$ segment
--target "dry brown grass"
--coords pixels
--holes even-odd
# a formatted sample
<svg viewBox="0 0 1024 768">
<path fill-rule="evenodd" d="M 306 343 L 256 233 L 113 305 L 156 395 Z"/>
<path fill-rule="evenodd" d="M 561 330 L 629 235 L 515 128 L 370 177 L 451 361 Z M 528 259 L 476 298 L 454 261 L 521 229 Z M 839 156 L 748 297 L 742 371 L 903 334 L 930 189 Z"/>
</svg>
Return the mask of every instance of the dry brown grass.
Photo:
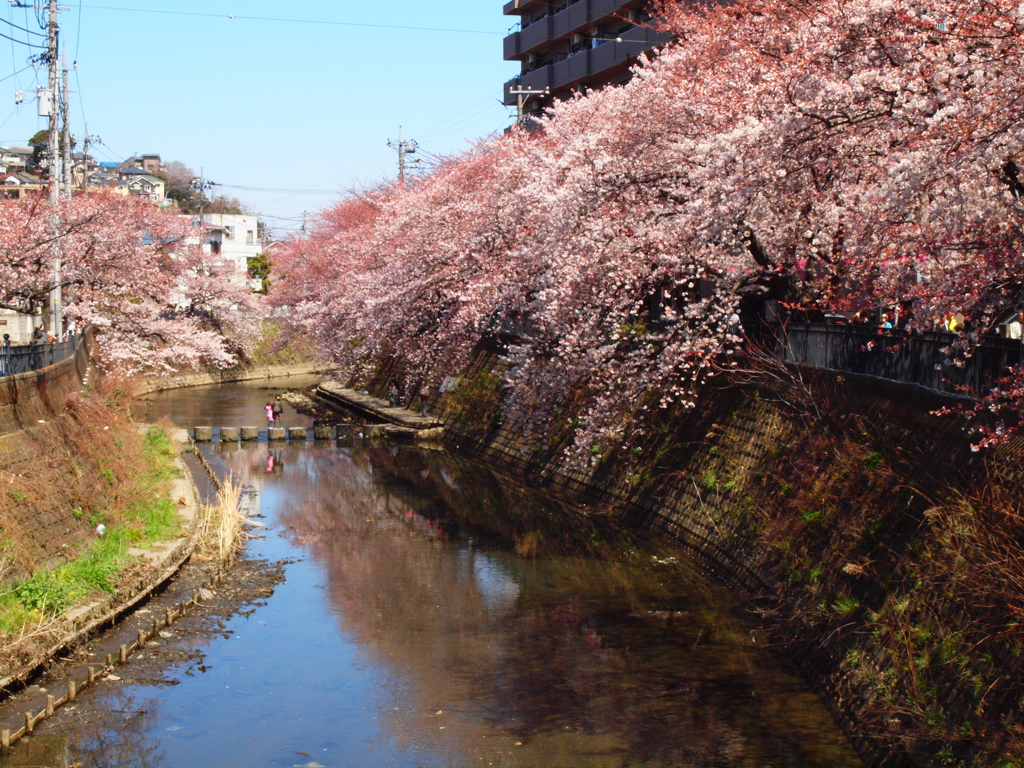
<svg viewBox="0 0 1024 768">
<path fill-rule="evenodd" d="M 860 723 L 913 765 L 1024 766 L 1024 743 L 1015 731 L 1024 698 L 1024 502 L 1013 474 L 991 462 L 966 485 L 958 485 L 950 471 L 940 478 L 927 478 L 921 466 L 890 446 L 880 451 L 864 429 L 853 435 L 808 432 L 793 437 L 765 467 L 750 522 L 773 549 L 791 584 L 786 597 L 797 631 L 813 633 L 847 652 L 845 668 L 870 697 Z M 919 489 L 930 486 L 933 499 Z"/>
<path fill-rule="evenodd" d="M 203 506 L 196 527 L 197 554 L 200 559 L 218 561 L 230 560 L 245 537 L 244 526 L 245 519 L 239 508 L 241 489 L 229 476 L 220 489 L 217 504 Z"/>
</svg>

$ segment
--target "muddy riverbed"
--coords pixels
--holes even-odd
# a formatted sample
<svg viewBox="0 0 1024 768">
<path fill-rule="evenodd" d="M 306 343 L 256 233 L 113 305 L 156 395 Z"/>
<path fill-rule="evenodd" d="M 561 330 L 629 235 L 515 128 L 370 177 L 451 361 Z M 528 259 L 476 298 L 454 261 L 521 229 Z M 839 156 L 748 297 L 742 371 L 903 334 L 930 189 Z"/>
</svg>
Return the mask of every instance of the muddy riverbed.
<svg viewBox="0 0 1024 768">
<path fill-rule="evenodd" d="M 352 429 L 335 442 L 206 446 L 217 471 L 229 471 L 244 483 L 253 536 L 238 565 L 198 610 L 104 682 L 18 745 L 0 767 L 21 766 L 506 766 L 856 766 L 860 763 L 814 693 L 767 644 L 765 631 L 725 588 L 704 576 L 682 551 L 562 504 L 479 462 L 452 452 L 364 440 Z M 146 405 L 146 418 L 166 416 L 179 425 L 253 426 L 272 386 L 232 385 L 162 393 Z M 285 425 L 312 418 L 289 406 Z M 146 610 L 187 586 L 188 575 Z M 74 660 L 103 651 L 103 637 Z"/>
</svg>

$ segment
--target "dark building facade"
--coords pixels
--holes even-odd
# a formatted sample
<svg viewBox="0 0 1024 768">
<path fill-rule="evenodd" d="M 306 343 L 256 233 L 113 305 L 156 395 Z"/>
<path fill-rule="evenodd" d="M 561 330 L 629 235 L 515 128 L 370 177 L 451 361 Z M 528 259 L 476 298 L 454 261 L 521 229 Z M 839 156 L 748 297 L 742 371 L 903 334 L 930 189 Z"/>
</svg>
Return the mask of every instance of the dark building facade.
<svg viewBox="0 0 1024 768">
<path fill-rule="evenodd" d="M 504 104 L 517 105 L 517 89 L 537 91 L 550 90 L 550 95 L 533 95 L 526 103 L 526 112 L 535 112 L 550 104 L 553 100 L 566 98 L 576 90 L 626 82 L 630 77 L 629 69 L 638 55 L 670 40 L 672 35 L 655 32 L 647 27 L 651 16 L 645 11 L 646 0 L 512 0 L 504 5 L 504 14 L 521 17 L 519 23 L 504 40 L 504 59 L 521 61 L 521 74 L 506 83 L 504 89 Z"/>
</svg>

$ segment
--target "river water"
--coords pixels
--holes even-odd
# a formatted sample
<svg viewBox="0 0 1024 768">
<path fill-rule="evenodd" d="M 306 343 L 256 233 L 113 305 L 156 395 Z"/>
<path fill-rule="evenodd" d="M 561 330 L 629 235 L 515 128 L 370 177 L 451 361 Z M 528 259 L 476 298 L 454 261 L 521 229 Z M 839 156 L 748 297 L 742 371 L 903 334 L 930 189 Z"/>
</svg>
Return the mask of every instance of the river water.
<svg viewBox="0 0 1024 768">
<path fill-rule="evenodd" d="M 123 766 L 325 766 L 469 767 L 854 766 L 862 765 L 817 698 L 786 662 L 766 648 L 765 635 L 733 596 L 670 545 L 584 514 L 480 462 L 449 451 L 363 440 L 356 427 L 334 442 L 210 446 L 211 458 L 247 485 L 247 507 L 257 525 L 242 567 L 277 563 L 284 578 L 247 610 L 236 610 L 218 623 L 216 633 L 171 635 L 149 664 L 161 664 L 159 671 L 98 685 L 0 765 Z M 182 390 L 155 396 L 145 408 L 148 419 L 166 416 L 179 425 L 257 426 L 270 391 L 265 384 Z M 308 424 L 308 419 L 286 408 L 285 425 Z"/>
</svg>

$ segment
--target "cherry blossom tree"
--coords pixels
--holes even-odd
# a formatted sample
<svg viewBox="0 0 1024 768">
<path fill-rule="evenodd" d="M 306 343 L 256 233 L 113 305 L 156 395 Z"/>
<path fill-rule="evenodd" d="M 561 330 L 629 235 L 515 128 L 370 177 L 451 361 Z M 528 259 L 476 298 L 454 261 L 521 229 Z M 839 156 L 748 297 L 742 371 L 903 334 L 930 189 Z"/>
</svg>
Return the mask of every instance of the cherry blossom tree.
<svg viewBox="0 0 1024 768">
<path fill-rule="evenodd" d="M 53 260 L 61 258 L 60 282 L 66 315 L 96 328 L 103 363 L 127 371 L 165 372 L 185 367 L 208 366 L 225 367 L 235 363 L 256 305 L 249 291 L 228 281 L 223 266 L 202 251 L 199 231 L 186 219 L 168 216 L 141 200 L 105 193 L 92 193 L 65 200 L 54 217 L 44 198 L 32 196 L 19 200 L 0 200 L 0 306 L 30 312 L 43 305 L 54 286 Z"/>
<path fill-rule="evenodd" d="M 956 353 L 965 354 L 1006 310 L 1021 300 L 1021 109 L 1021 20 L 1015 3 L 943 0 L 737 0 L 725 5 L 663 2 L 659 21 L 678 41 L 639 65 L 631 82 L 557 103 L 535 132 L 516 130 L 442 162 L 432 175 L 405 189 L 378 189 L 346 199 L 324 214 L 310 235 L 293 243 L 282 295 L 349 374 L 357 375 L 389 356 L 403 360 L 414 381 L 434 384 L 457 371 L 503 322 L 519 328 L 508 348 L 506 414 L 527 431 L 549 432 L 568 398 L 585 404 L 575 416 L 577 451 L 624 437 L 641 412 L 679 400 L 693 404 L 694 385 L 713 373 L 715 360 L 735 341 L 733 315 L 743 299 L 774 298 L 796 306 L 849 309 L 878 304 L 900 306 L 911 331 L 934 328 L 936 316 L 959 310 L 971 321 Z"/>
</svg>

